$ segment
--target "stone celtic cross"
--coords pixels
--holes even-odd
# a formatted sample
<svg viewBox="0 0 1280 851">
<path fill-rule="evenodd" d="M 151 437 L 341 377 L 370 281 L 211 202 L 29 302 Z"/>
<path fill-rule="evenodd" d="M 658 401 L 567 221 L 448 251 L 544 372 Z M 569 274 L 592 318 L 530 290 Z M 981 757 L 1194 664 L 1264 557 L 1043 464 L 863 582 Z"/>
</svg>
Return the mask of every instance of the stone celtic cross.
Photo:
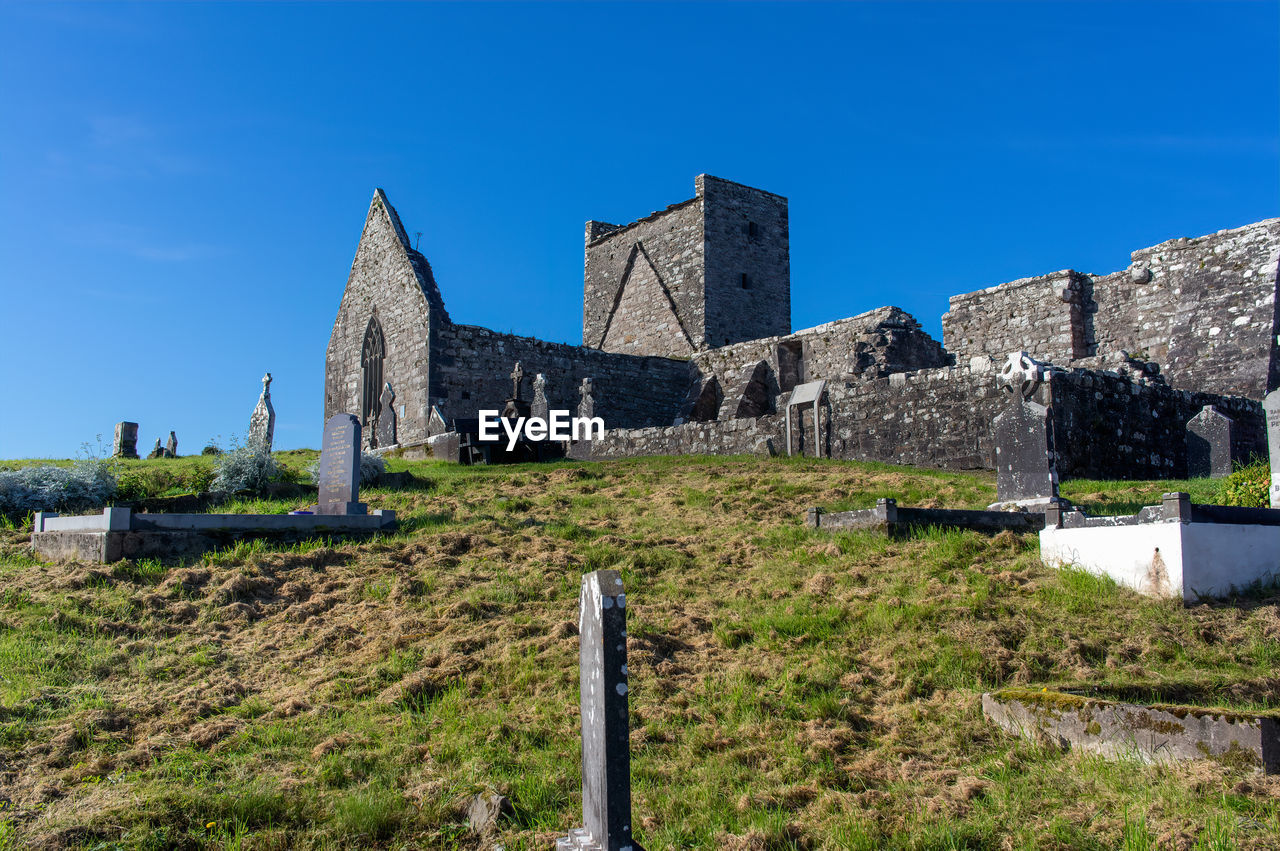
<svg viewBox="0 0 1280 851">
<path fill-rule="evenodd" d="M 521 382 L 525 374 L 520 362 L 516 362 L 513 372 L 509 376 L 513 383 L 513 389 L 512 398 L 516 400 L 521 400 Z"/>
</svg>

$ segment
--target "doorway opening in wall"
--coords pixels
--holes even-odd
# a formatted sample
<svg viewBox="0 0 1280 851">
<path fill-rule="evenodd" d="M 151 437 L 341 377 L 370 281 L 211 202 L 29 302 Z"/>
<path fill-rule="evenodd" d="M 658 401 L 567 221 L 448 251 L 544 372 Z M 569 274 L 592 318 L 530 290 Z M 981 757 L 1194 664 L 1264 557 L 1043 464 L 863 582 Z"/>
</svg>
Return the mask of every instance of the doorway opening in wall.
<svg viewBox="0 0 1280 851">
<path fill-rule="evenodd" d="M 779 388 L 781 392 L 788 392 L 792 390 L 798 385 L 805 382 L 805 374 L 803 356 L 803 341 L 791 341 L 779 344 L 776 351 L 778 367 L 778 374 Z"/>
<path fill-rule="evenodd" d="M 379 321 L 375 315 L 370 318 L 363 340 L 361 357 L 362 379 L 362 398 L 361 419 L 362 425 L 367 426 L 378 416 L 380 406 L 380 393 L 383 382 L 383 362 L 385 354 L 385 341 Z"/>
</svg>

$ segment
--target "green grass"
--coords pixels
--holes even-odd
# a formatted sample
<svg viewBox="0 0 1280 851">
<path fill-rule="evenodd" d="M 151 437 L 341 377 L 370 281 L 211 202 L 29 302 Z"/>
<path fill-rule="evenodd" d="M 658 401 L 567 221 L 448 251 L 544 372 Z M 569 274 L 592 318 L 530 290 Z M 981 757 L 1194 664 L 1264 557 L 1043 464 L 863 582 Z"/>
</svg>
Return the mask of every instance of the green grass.
<svg viewBox="0 0 1280 851">
<path fill-rule="evenodd" d="M 367 490 L 370 506 L 397 510 L 401 529 L 362 543 L 318 539 L 288 546 L 249 542 L 184 563 L 124 562 L 112 566 L 42 565 L 30 557 L 19 522 L 0 530 L 0 766 L 10 807 L 0 810 L 0 848 L 478 848 L 466 825 L 466 804 L 479 791 L 496 788 L 513 802 L 494 841 L 510 849 L 544 848 L 581 818 L 576 617 L 580 576 L 591 569 L 619 568 L 627 584 L 634 817 L 637 837 L 649 848 L 1267 848 L 1280 836 L 1280 807 L 1273 783 L 1212 763 L 1166 768 L 1053 751 L 999 733 L 980 716 L 979 693 L 1004 687 L 1065 688 L 1113 697 L 1256 710 L 1280 710 L 1273 677 L 1279 657 L 1277 598 L 1267 588 L 1242 601 L 1187 608 L 1141 597 L 1091 574 L 1043 569 L 1032 538 L 929 529 L 899 541 L 862 532 L 828 535 L 801 524 L 808 505 L 866 507 L 883 495 L 911 504 L 974 508 L 994 501 L 993 477 L 844 462 L 742 458 L 655 458 L 482 468 L 391 460 L 427 483 L 409 491 Z M 1201 483 L 1086 482 L 1063 486 L 1100 508 L 1158 503 L 1160 493 Z M 295 505 L 283 499 L 242 503 L 242 510 L 283 511 Z"/>
</svg>

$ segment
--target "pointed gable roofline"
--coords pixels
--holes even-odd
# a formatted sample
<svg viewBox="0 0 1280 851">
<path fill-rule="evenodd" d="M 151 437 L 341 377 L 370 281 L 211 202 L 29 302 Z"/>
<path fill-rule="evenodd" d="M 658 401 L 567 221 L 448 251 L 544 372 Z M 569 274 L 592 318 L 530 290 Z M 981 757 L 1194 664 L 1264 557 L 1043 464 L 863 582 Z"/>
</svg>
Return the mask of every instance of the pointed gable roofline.
<svg viewBox="0 0 1280 851">
<path fill-rule="evenodd" d="M 383 189 L 379 187 L 375 189 L 374 196 L 371 202 L 371 207 L 379 207 L 384 211 L 413 269 L 420 288 L 432 312 L 439 316 L 444 322 L 451 324 L 443 299 L 429 263 L 425 257 L 411 245 L 398 213 L 390 203 Z"/>
</svg>

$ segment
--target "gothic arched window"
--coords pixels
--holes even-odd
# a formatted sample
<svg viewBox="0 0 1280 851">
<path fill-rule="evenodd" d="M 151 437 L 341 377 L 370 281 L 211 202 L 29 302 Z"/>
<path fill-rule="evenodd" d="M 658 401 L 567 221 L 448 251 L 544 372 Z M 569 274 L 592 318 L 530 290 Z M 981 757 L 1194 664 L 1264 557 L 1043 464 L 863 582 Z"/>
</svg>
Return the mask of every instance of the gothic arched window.
<svg viewBox="0 0 1280 851">
<path fill-rule="evenodd" d="M 383 363 L 385 352 L 385 341 L 379 321 L 375 315 L 370 320 L 364 336 L 361 355 L 362 379 L 362 408 L 361 423 L 367 426 L 380 412 L 380 393 L 383 383 Z"/>
</svg>

